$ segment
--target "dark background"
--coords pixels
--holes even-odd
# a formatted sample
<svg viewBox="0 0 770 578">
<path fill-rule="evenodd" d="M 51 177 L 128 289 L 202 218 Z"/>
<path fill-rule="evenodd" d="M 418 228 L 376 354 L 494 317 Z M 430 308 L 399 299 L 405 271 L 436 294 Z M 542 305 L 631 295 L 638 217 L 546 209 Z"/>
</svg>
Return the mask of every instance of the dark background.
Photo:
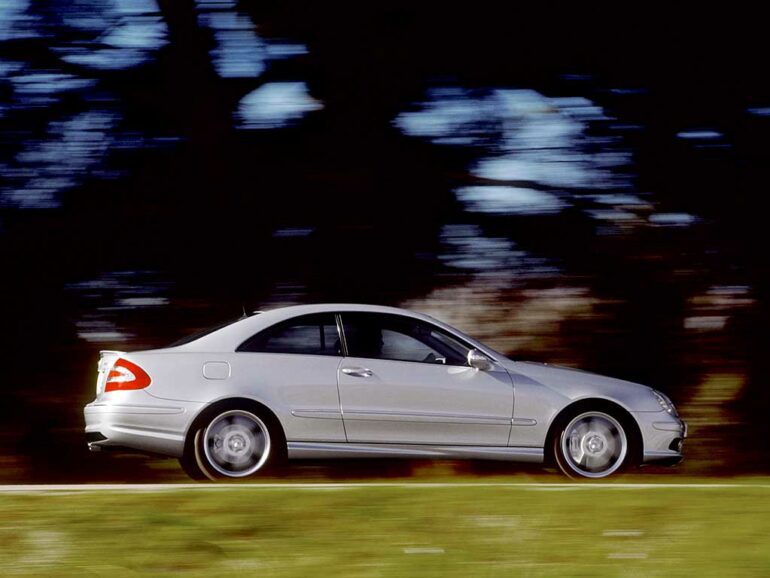
<svg viewBox="0 0 770 578">
<path fill-rule="evenodd" d="M 98 350 L 159 347 L 182 335 L 252 309 L 294 303 L 349 301 L 407 306 L 434 314 L 517 358 L 558 362 L 653 385 L 672 396 L 692 426 L 684 471 L 719 475 L 768 471 L 768 324 L 770 299 L 766 218 L 770 121 L 766 36 L 762 19 L 738 5 L 658 7 L 653 4 L 379 2 L 285 2 L 52 0 L 44 2 L 7 1 L 0 8 L 0 463 L 5 481 L 171 477 L 162 460 L 95 456 L 85 452 L 81 407 L 93 397 Z"/>
</svg>

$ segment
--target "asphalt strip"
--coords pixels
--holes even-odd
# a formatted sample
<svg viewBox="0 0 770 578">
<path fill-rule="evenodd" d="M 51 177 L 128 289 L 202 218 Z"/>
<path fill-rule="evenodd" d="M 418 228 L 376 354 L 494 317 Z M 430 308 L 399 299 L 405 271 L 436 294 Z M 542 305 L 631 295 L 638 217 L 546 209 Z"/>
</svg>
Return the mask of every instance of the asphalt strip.
<svg viewBox="0 0 770 578">
<path fill-rule="evenodd" d="M 313 491 L 346 490 L 374 488 L 428 489 L 451 488 L 502 488 L 550 491 L 621 490 L 690 489 L 702 490 L 715 489 L 770 489 L 770 484 L 711 483 L 541 483 L 429 482 L 321 482 L 317 483 L 241 483 L 117 484 L 20 484 L 0 485 L 0 494 L 58 494 L 92 492 L 141 493 L 153 492 L 243 490 L 284 490 Z"/>
</svg>

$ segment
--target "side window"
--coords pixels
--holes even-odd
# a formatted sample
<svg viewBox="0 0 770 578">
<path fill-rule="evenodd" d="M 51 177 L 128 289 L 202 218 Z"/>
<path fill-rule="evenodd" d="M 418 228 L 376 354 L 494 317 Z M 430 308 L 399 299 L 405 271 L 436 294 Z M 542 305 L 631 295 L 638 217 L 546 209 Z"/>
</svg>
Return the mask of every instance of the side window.
<svg viewBox="0 0 770 578">
<path fill-rule="evenodd" d="M 248 339 L 238 347 L 237 351 L 242 352 L 286 353 L 293 354 L 341 356 L 341 347 L 335 317 L 331 314 L 316 314 L 297 317 L 277 324 L 265 329 Z"/>
<path fill-rule="evenodd" d="M 455 339 L 434 326 L 412 318 L 388 314 L 353 312 L 341 314 L 349 355 L 356 357 L 454 365 L 465 365 L 468 348 Z"/>
<path fill-rule="evenodd" d="M 424 361 L 435 360 L 441 357 L 440 353 L 419 340 L 404 333 L 391 329 L 384 329 L 382 331 L 382 346 L 380 354 L 380 358 L 387 359 L 410 361 Z"/>
</svg>

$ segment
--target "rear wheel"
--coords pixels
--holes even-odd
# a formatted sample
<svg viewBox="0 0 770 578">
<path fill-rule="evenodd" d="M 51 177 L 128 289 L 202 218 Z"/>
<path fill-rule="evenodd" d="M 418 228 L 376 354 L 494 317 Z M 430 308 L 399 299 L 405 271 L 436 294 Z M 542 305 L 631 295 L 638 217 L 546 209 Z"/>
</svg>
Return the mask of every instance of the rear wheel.
<svg viewBox="0 0 770 578">
<path fill-rule="evenodd" d="M 192 479 L 198 481 L 203 481 L 209 479 L 199 465 L 196 456 L 195 447 L 197 443 L 197 439 L 201 431 L 200 429 L 193 433 L 192 437 L 185 449 L 183 456 L 179 459 L 179 463 L 184 472 Z"/>
<path fill-rule="evenodd" d="M 618 418 L 604 411 L 585 411 L 576 415 L 572 414 L 562 421 L 551 441 L 554 460 L 563 473 L 572 478 L 604 478 L 623 469 L 630 460 L 631 456 L 629 438 L 630 434 Z"/>
<path fill-rule="evenodd" d="M 269 417 L 260 415 L 256 412 L 235 407 L 224 407 L 203 421 L 191 435 L 185 455 L 180 461 L 184 470 L 194 479 L 208 479 L 212 480 L 244 478 L 265 470 L 279 461 L 282 454 L 281 447 L 285 445 L 280 427 L 273 424 Z"/>
</svg>

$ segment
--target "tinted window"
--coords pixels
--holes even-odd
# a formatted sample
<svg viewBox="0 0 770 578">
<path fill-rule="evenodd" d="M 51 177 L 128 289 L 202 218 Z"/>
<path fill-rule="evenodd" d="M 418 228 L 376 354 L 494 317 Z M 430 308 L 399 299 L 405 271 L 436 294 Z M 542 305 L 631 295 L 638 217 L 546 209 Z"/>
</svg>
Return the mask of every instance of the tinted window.
<svg viewBox="0 0 770 578">
<path fill-rule="evenodd" d="M 343 313 L 342 318 L 349 355 L 358 357 L 432 363 L 444 363 L 454 365 L 465 365 L 468 347 L 447 333 L 432 325 L 415 319 L 395 315 L 371 313 Z"/>
<path fill-rule="evenodd" d="M 316 355 L 341 355 L 341 347 L 335 318 L 334 314 L 316 314 L 298 317 L 272 326 L 255 335 L 239 346 L 238 351 Z"/>
</svg>

